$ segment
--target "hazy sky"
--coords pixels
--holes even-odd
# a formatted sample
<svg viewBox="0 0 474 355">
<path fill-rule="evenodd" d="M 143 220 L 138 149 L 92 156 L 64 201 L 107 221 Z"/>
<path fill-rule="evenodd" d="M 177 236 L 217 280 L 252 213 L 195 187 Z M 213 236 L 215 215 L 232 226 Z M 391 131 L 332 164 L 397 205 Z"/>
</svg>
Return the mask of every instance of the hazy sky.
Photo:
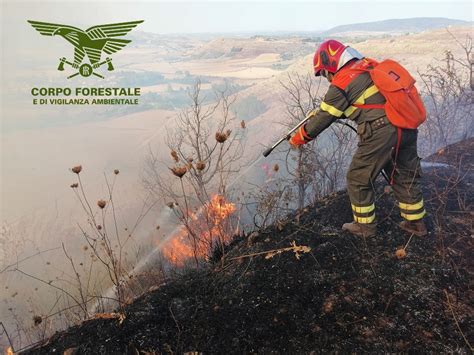
<svg viewBox="0 0 474 355">
<path fill-rule="evenodd" d="M 140 30 L 161 33 L 178 33 L 270 31 L 308 31 L 324 29 L 343 24 L 373 21 L 394 18 L 425 17 L 445 17 L 472 21 L 472 1 L 323 1 L 191 1 L 132 1 L 125 2 L 111 1 L 40 1 L 0 0 L 4 9 L 2 21 L 33 17 L 37 20 L 56 22 L 64 21 L 72 25 L 84 25 L 141 19 L 146 20 Z"/>
</svg>

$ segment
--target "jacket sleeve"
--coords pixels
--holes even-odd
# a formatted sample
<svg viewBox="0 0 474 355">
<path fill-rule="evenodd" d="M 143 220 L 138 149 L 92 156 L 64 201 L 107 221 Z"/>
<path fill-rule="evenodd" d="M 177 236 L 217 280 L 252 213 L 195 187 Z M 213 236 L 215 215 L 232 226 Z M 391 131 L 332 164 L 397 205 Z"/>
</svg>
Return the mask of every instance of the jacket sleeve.
<svg viewBox="0 0 474 355">
<path fill-rule="evenodd" d="M 305 124 L 305 131 L 310 138 L 314 139 L 323 131 L 333 123 L 336 119 L 340 118 L 344 115 L 344 111 L 350 106 L 344 91 L 331 84 L 320 106 L 320 109 L 314 117 Z"/>
</svg>

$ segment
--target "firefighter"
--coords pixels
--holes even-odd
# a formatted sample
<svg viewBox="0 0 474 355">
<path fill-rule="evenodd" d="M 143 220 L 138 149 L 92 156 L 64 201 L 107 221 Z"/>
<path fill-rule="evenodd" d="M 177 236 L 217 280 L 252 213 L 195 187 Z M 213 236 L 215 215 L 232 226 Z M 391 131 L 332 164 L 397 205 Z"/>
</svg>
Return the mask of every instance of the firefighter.
<svg viewBox="0 0 474 355">
<path fill-rule="evenodd" d="M 399 225 L 401 229 L 422 237 L 428 233 L 423 220 L 425 212 L 420 184 L 420 159 L 417 154 L 417 129 L 401 129 L 393 125 L 387 116 L 385 106 L 386 99 L 375 85 L 368 71 L 356 70 L 362 66 L 370 68 L 371 62 L 355 49 L 334 40 L 329 40 L 322 43 L 317 50 L 314 57 L 315 76 L 323 76 L 329 81 L 330 85 L 317 113 L 291 137 L 289 142 L 295 148 L 312 140 L 338 119 L 347 118 L 357 123 L 357 133 L 359 137 L 358 147 L 354 155 L 347 174 L 347 188 L 350 199 L 354 221 L 343 225 L 342 229 L 358 236 L 368 237 L 376 234 L 376 221 L 374 199 L 374 181 L 382 170 L 391 177 L 394 194 L 399 203 L 400 212 L 404 220 Z"/>
</svg>

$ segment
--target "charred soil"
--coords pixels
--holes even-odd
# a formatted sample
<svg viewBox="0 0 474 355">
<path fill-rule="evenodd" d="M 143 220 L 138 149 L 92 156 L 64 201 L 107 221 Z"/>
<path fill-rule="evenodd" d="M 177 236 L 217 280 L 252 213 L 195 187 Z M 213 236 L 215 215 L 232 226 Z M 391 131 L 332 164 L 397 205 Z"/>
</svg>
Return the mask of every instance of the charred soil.
<svg viewBox="0 0 474 355">
<path fill-rule="evenodd" d="M 332 195 L 267 229 L 237 238 L 227 248 L 225 262 L 211 262 L 203 269 L 186 271 L 155 290 L 147 293 L 126 307 L 125 318 L 120 325 L 118 319 L 93 319 L 57 334 L 40 346 L 25 352 L 42 354 L 61 353 L 68 349 L 76 354 L 127 353 L 131 354 L 200 352 L 207 353 L 302 353 L 335 351 L 348 352 L 399 352 L 470 353 L 474 340 L 472 275 L 474 258 L 473 251 L 473 158 L 474 140 L 471 139 L 445 149 L 427 160 L 451 164 L 426 169 L 423 176 L 425 205 L 428 213 L 429 237 L 411 237 L 398 228 L 399 217 L 397 205 L 392 193 L 379 184 L 376 204 L 379 227 L 377 237 L 363 239 L 341 232 L 340 225 L 352 219 L 348 195 L 343 192 Z M 312 250 L 297 257 L 293 251 L 286 251 L 267 258 L 265 254 L 245 257 L 241 256 L 289 247 L 293 241 L 299 246 L 308 246 Z M 397 258 L 395 251 L 406 246 L 406 256 Z"/>
</svg>

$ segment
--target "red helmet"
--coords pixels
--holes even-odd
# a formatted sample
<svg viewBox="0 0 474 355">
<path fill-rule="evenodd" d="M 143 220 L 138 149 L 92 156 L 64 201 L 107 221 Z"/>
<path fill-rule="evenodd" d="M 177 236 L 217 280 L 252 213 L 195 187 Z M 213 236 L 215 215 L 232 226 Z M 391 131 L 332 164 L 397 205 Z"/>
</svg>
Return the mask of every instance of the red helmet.
<svg viewBox="0 0 474 355">
<path fill-rule="evenodd" d="M 355 58 L 359 59 L 363 57 L 359 52 L 349 47 L 344 45 L 338 41 L 334 40 L 327 40 L 322 43 L 317 50 L 314 57 L 313 62 L 315 76 L 320 76 L 322 70 L 335 74 L 342 66 L 351 60 Z"/>
</svg>

